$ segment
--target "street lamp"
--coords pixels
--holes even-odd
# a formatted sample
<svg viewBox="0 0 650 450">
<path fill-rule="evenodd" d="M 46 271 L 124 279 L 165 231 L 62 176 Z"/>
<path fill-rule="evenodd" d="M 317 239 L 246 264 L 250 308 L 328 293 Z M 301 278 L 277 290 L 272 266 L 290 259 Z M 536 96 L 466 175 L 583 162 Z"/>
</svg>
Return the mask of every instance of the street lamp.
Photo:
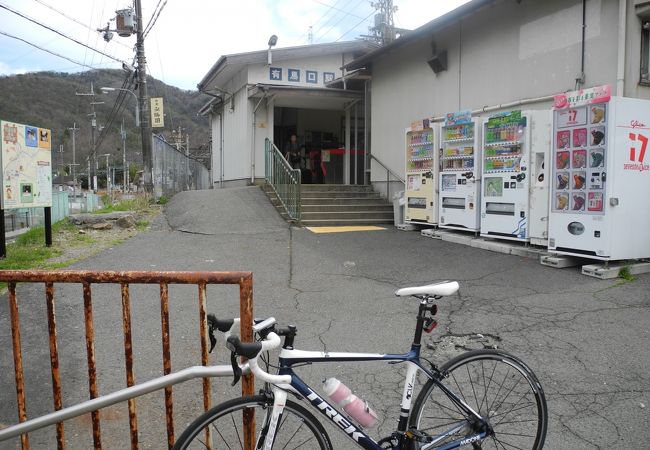
<svg viewBox="0 0 650 450">
<path fill-rule="evenodd" d="M 139 107 L 138 100 L 139 102 L 137 95 L 131 90 L 124 88 L 105 87 L 101 87 L 100 90 L 105 93 L 115 91 L 123 91 L 128 92 L 135 97 L 135 123 L 136 127 L 140 127 Z"/>
</svg>

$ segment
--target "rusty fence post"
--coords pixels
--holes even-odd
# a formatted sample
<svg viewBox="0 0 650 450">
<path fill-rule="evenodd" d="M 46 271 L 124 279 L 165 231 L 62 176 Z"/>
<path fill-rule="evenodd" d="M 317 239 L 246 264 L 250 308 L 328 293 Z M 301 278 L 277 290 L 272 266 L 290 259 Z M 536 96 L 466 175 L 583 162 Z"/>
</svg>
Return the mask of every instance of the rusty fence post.
<svg viewBox="0 0 650 450">
<path fill-rule="evenodd" d="M 46 282 L 46 297 L 48 321 L 49 342 L 51 367 L 52 384 L 54 403 L 54 407 L 57 411 L 62 409 L 61 384 L 59 366 L 57 340 L 56 318 L 54 302 L 54 286 L 52 282 Z M 57 442 L 57 448 L 61 450 L 65 449 L 64 423 L 60 422 L 56 424 Z"/>
<path fill-rule="evenodd" d="M 129 283 L 121 283 L 122 311 L 124 338 L 126 381 L 127 387 L 135 385 L 135 378 L 133 370 L 133 354 L 131 324 L 130 299 Z M 129 423 L 131 446 L 132 450 L 138 450 L 138 442 L 137 419 L 135 399 L 128 399 Z"/>
<path fill-rule="evenodd" d="M 12 339 L 14 362 L 16 390 L 19 422 L 25 422 L 27 417 L 26 413 L 24 383 L 24 374 L 22 360 L 19 315 L 16 296 L 16 282 L 8 282 L 9 304 L 12 328 Z M 29 439 L 27 434 L 21 434 L 21 444 L 23 450 L 29 450 Z"/>
<path fill-rule="evenodd" d="M 243 342 L 253 342 L 253 337 L 252 324 L 253 320 L 252 305 L 253 305 L 252 278 L 252 274 L 247 277 L 242 278 L 240 284 L 240 336 Z M 255 412 L 253 408 L 249 408 L 243 412 L 244 450 L 253 450 L 255 438 Z M 252 374 L 242 376 L 242 396 L 253 395 L 254 389 L 254 379 Z"/>
<path fill-rule="evenodd" d="M 89 282 L 83 282 L 84 312 L 86 339 L 87 359 L 88 367 L 89 389 L 90 398 L 93 399 L 98 396 L 96 364 L 94 342 L 94 326 L 92 310 L 92 294 L 91 287 Z M 101 450 L 100 412 L 96 410 L 91 413 L 93 432 L 93 441 L 95 450 Z"/>
</svg>

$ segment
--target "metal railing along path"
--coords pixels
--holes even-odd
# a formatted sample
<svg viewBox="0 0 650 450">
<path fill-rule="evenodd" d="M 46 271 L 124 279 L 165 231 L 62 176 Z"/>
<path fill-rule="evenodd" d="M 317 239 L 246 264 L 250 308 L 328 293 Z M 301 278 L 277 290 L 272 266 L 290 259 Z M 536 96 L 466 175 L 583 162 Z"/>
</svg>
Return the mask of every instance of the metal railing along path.
<svg viewBox="0 0 650 450">
<path fill-rule="evenodd" d="M 405 185 L 405 180 L 398 175 L 390 169 L 380 160 L 376 156 L 369 154 L 369 159 L 376 161 L 380 165 L 386 170 L 386 196 L 387 200 L 390 200 L 390 177 L 392 176 L 399 181 Z"/>
<path fill-rule="evenodd" d="M 93 443 L 95 449 L 102 449 L 99 409 L 123 401 L 128 401 L 129 424 L 131 448 L 138 449 L 138 429 L 136 409 L 134 398 L 164 388 L 167 435 L 167 442 L 170 449 L 174 442 L 173 397 L 172 385 L 194 378 L 203 378 L 203 406 L 206 411 L 211 407 L 211 385 L 209 377 L 233 375 L 231 366 L 208 366 L 207 295 L 207 284 L 239 284 L 241 328 L 241 338 L 245 341 L 252 341 L 252 272 L 244 272 L 88 271 L 53 271 L 9 270 L 0 272 L 0 281 L 8 282 L 8 295 L 19 424 L 0 430 L 0 442 L 20 435 L 22 448 L 29 449 L 29 432 L 51 425 L 56 424 L 56 442 L 59 450 L 67 448 L 63 421 L 91 411 Z M 53 399 L 55 412 L 27 420 L 25 383 L 25 374 L 21 344 L 19 303 L 16 292 L 16 283 L 43 283 L 45 287 Z M 83 312 L 85 324 L 85 338 L 90 400 L 63 409 L 55 304 L 55 283 L 77 283 L 83 286 Z M 95 353 L 92 289 L 94 284 L 120 284 L 126 380 L 127 388 L 99 397 Z M 140 384 L 135 385 L 130 298 L 130 284 L 158 284 L 160 288 L 160 300 L 163 364 L 163 376 Z M 169 301 L 169 284 L 188 285 L 198 285 L 199 334 L 201 343 L 201 366 L 190 367 L 175 373 L 171 372 Z M 254 381 L 251 374 L 242 377 L 242 395 L 253 395 Z M 253 431 L 254 427 L 254 418 L 243 424 L 245 430 Z M 250 444 L 252 434 L 247 434 L 246 449 Z M 210 442 L 209 431 L 206 431 L 206 442 Z"/>
<path fill-rule="evenodd" d="M 301 173 L 300 169 L 293 169 L 275 145 L 267 138 L 265 142 L 265 180 L 274 192 L 291 220 L 300 221 L 301 217 Z"/>
</svg>

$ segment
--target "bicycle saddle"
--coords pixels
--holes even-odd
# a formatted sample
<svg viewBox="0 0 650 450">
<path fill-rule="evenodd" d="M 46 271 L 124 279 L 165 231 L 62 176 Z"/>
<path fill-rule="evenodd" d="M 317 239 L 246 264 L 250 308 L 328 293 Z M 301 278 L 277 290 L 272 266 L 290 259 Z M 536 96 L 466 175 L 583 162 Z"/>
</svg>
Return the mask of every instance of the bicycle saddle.
<svg viewBox="0 0 650 450">
<path fill-rule="evenodd" d="M 455 281 L 446 281 L 422 286 L 401 288 L 395 291 L 395 295 L 399 297 L 420 295 L 437 296 L 446 296 L 451 295 L 458 291 L 460 285 Z"/>
</svg>

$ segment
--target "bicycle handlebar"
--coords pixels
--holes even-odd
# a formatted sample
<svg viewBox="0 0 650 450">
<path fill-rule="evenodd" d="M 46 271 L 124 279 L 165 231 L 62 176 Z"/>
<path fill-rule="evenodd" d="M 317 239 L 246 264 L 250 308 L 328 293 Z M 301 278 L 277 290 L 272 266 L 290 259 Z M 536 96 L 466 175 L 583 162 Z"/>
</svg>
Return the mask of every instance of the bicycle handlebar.
<svg viewBox="0 0 650 450">
<path fill-rule="evenodd" d="M 253 327 L 253 332 L 263 334 L 263 341 L 245 343 L 232 333 L 240 323 L 240 318 L 226 319 L 219 319 L 213 314 L 208 314 L 208 322 L 211 345 L 213 349 L 216 343 L 216 339 L 213 334 L 214 330 L 222 331 L 226 340 L 226 346 L 231 352 L 231 364 L 233 368 L 234 377 L 233 386 L 237 383 L 242 373 L 235 356 L 242 356 L 248 359 L 248 365 L 252 374 L 263 381 L 275 384 L 280 383 L 290 383 L 292 377 L 288 375 L 282 376 L 269 374 L 259 367 L 257 359 L 262 353 L 280 347 L 281 339 L 275 331 L 276 318 L 272 317 L 262 320 L 257 320 Z M 295 327 L 279 330 L 280 334 L 289 336 L 287 337 L 292 340 L 295 333 Z"/>
</svg>

